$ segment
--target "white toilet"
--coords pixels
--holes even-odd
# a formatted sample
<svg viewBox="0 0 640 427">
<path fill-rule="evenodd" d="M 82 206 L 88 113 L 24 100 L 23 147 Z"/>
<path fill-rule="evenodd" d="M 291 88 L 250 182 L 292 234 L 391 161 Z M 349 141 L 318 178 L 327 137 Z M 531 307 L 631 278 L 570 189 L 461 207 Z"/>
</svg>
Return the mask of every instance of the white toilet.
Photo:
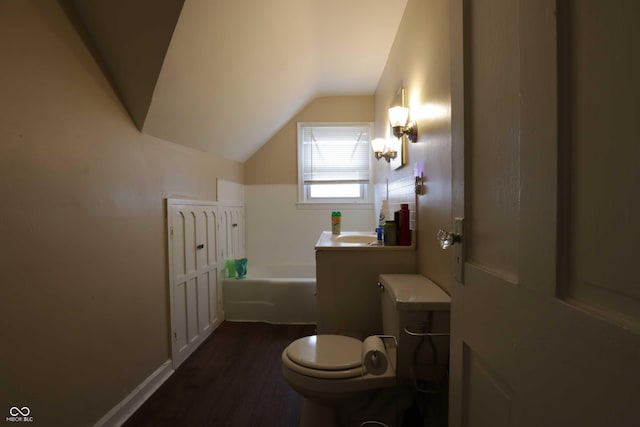
<svg viewBox="0 0 640 427">
<path fill-rule="evenodd" d="M 339 335 L 316 335 L 300 338 L 289 345 L 282 353 L 282 371 L 284 377 L 291 387 L 304 397 L 300 427 L 322 426 L 327 427 L 339 425 L 338 419 L 343 420 L 344 414 L 352 414 L 350 419 L 380 421 L 392 426 L 397 418 L 395 411 L 398 405 L 380 404 L 381 394 L 387 389 L 385 400 L 397 400 L 398 391 L 393 388 L 406 378 L 418 341 L 405 333 L 405 329 L 411 331 L 417 324 L 433 316 L 428 312 L 439 311 L 448 315 L 450 303 L 449 296 L 431 281 L 420 275 L 381 275 L 379 285 L 384 291 L 382 295 L 383 334 L 392 338 L 369 337 L 364 342 L 355 338 Z M 372 408 L 379 409 L 386 405 L 392 413 L 366 415 Z"/>
</svg>

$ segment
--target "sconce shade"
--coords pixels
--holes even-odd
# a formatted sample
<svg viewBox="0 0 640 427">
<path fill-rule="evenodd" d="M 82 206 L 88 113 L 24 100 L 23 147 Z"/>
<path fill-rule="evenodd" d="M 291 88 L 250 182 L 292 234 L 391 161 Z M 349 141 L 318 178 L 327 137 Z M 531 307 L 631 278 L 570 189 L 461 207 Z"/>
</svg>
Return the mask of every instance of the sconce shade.
<svg viewBox="0 0 640 427">
<path fill-rule="evenodd" d="M 387 141 L 387 140 L 380 138 L 376 138 L 371 141 L 371 147 L 374 152 L 375 158 L 379 160 L 383 158 L 388 162 L 393 159 L 397 158 L 398 151 L 400 146 L 399 143 L 397 144 L 392 140 Z"/>
<path fill-rule="evenodd" d="M 399 152 L 401 147 L 401 141 L 398 139 L 390 138 L 387 142 L 387 146 L 390 151 L 395 152 Z"/>
<path fill-rule="evenodd" d="M 418 138 L 417 131 L 417 125 L 414 121 L 408 122 L 409 114 L 409 108 L 398 106 L 389 109 L 389 118 L 393 133 L 399 140 L 403 135 L 407 135 L 408 139 L 412 142 L 416 143 Z"/>
<path fill-rule="evenodd" d="M 371 141 L 371 145 L 374 152 L 384 152 L 386 143 L 384 139 L 380 138 L 376 138 Z"/>
<path fill-rule="evenodd" d="M 398 106 L 390 108 L 388 111 L 389 113 L 389 118 L 391 127 L 404 127 L 407 122 L 409 114 L 409 109 L 405 107 Z"/>
</svg>

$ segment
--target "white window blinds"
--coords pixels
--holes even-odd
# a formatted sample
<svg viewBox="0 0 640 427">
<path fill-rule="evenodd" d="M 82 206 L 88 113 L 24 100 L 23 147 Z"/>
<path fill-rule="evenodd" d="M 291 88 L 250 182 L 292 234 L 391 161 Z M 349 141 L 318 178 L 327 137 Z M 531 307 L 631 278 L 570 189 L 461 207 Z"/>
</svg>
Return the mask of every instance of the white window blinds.
<svg viewBox="0 0 640 427">
<path fill-rule="evenodd" d="M 310 184 L 345 183 L 369 183 L 370 139 L 370 130 L 369 125 L 349 125 L 315 126 L 305 125 L 302 130 L 302 177 L 305 185 Z"/>
</svg>

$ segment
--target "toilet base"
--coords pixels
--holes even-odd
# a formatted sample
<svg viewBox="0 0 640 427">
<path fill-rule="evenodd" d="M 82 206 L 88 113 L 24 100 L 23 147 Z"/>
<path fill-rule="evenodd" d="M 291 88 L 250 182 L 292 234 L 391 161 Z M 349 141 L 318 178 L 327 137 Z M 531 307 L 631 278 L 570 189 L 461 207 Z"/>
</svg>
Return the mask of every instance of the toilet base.
<svg viewBox="0 0 640 427">
<path fill-rule="evenodd" d="M 322 405 L 316 401 L 305 398 L 303 402 L 299 425 L 301 427 L 330 427 L 337 426 L 337 415 L 336 407 Z"/>
<path fill-rule="evenodd" d="M 314 399 L 304 398 L 299 427 L 327 427 L 350 426 L 359 426 L 366 421 L 374 421 L 381 422 L 390 427 L 402 426 L 402 415 L 413 402 L 413 398 L 409 389 L 402 387 L 391 387 L 359 394 L 359 395 L 339 403 Z"/>
</svg>

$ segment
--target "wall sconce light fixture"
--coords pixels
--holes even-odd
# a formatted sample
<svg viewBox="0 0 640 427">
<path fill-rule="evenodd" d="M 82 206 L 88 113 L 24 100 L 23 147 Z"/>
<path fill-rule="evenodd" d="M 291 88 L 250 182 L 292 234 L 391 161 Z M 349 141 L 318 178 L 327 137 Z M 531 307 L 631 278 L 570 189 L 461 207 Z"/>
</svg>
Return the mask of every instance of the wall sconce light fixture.
<svg viewBox="0 0 640 427">
<path fill-rule="evenodd" d="M 413 121 L 409 121 L 409 108 L 402 106 L 395 106 L 388 109 L 390 124 L 392 128 L 394 136 L 399 139 L 404 135 L 406 135 L 410 141 L 414 143 L 418 141 L 417 128 L 417 124 Z"/>
<path fill-rule="evenodd" d="M 374 152 L 375 157 L 379 160 L 383 157 L 389 163 L 397 157 L 400 143 L 399 141 L 390 140 L 386 140 L 381 138 L 376 138 L 371 141 L 371 145 Z"/>
</svg>

